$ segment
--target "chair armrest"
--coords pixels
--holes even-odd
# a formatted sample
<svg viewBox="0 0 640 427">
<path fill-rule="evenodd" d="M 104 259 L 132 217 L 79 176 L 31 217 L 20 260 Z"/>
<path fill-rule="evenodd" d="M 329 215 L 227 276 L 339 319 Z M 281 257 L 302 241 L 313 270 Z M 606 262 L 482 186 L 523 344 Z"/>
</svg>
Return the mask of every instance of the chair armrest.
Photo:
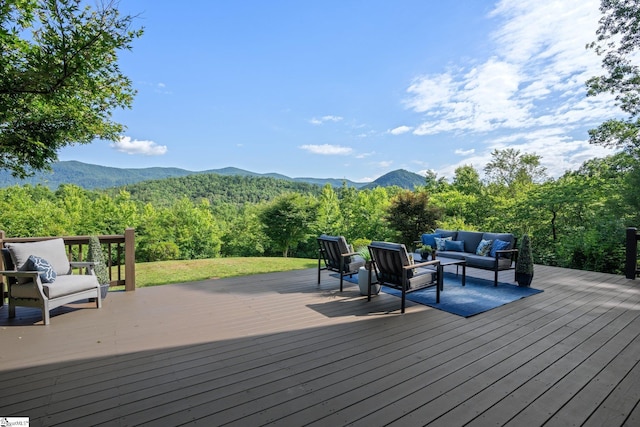
<svg viewBox="0 0 640 427">
<path fill-rule="evenodd" d="M 39 278 L 39 272 L 37 271 L 25 271 L 10 270 L 6 271 L 0 271 L 0 274 L 3 275 L 10 277 L 17 277 L 15 278 L 22 277 L 31 278 L 35 280 Z"/>
<path fill-rule="evenodd" d="M 361 255 L 360 254 L 359 252 L 350 252 L 342 254 L 341 253 L 341 257 L 345 257 L 357 255 Z"/>
<path fill-rule="evenodd" d="M 70 263 L 71 267 L 75 268 L 79 268 L 94 267 L 96 264 L 96 262 L 82 261 L 71 261 Z"/>
<path fill-rule="evenodd" d="M 424 267 L 432 265 L 436 266 L 440 264 L 440 260 L 436 259 L 437 260 L 434 260 L 423 262 L 413 264 L 406 266 L 402 267 L 405 269 L 410 269 Z"/>
<path fill-rule="evenodd" d="M 94 274 L 94 268 L 96 264 L 95 262 L 83 261 L 72 261 L 68 264 L 70 264 L 71 268 L 86 268 L 87 270 L 87 274 L 92 275 Z"/>
<path fill-rule="evenodd" d="M 48 299 L 44 292 L 43 285 L 38 271 L 26 271 L 11 270 L 7 271 L 0 271 L 0 274 L 9 277 L 16 278 L 16 283 L 12 283 L 11 281 L 7 281 L 8 285 L 9 296 L 13 296 L 18 289 L 20 297 L 33 298 L 38 298 L 43 300 Z M 18 282 L 17 278 L 25 278 L 29 279 L 27 282 L 23 283 Z"/>
</svg>

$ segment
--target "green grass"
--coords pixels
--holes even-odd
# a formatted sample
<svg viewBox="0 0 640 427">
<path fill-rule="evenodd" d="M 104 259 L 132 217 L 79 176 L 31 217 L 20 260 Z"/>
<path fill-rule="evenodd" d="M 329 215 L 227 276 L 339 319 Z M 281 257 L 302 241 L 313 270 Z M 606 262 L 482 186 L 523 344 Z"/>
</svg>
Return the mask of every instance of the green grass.
<svg viewBox="0 0 640 427">
<path fill-rule="evenodd" d="M 172 283 L 188 282 L 251 275 L 264 273 L 297 270 L 317 267 L 317 260 L 313 259 L 291 258 L 244 257 L 224 258 L 154 262 L 142 263 L 136 263 L 136 287 L 157 286 Z M 123 287 L 110 288 L 116 290 Z"/>
</svg>

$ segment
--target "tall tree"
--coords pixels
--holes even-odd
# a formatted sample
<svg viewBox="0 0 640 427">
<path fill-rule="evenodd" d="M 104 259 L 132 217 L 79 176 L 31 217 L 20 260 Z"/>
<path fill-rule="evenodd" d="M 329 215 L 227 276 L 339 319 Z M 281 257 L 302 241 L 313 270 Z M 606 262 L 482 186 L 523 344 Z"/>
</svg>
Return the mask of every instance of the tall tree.
<svg viewBox="0 0 640 427">
<path fill-rule="evenodd" d="M 5 0 L 0 3 L 0 111 L 0 168 L 11 170 L 15 176 L 24 177 L 36 171 L 49 168 L 51 162 L 57 160 L 57 150 L 68 145 L 89 143 L 98 138 L 115 141 L 121 137 L 124 126 L 111 120 L 112 112 L 115 108 L 130 108 L 135 94 L 131 81 L 121 73 L 118 64 L 118 52 L 123 49 L 130 49 L 132 40 L 142 35 L 142 29 L 131 29 L 133 16 L 120 16 L 116 1 L 107 1 L 95 7 L 80 7 L 80 0 Z"/>
<path fill-rule="evenodd" d="M 540 155 L 526 153 L 522 154 L 518 149 L 508 148 L 503 150 L 495 149 L 492 153 L 492 159 L 487 164 L 484 169 L 489 181 L 513 189 L 518 186 L 526 185 L 542 181 L 546 176 L 546 170 L 540 163 Z"/>
<path fill-rule="evenodd" d="M 607 146 L 623 146 L 630 150 L 640 148 L 640 69 L 638 65 L 638 51 L 640 47 L 640 3 L 636 0 L 602 0 L 600 8 L 602 14 L 596 34 L 598 39 L 587 46 L 595 50 L 598 55 L 602 56 L 603 75 L 593 77 L 587 81 L 588 96 L 594 96 L 603 93 L 609 93 L 615 95 L 617 103 L 624 113 L 628 114 L 627 119 L 612 118 L 606 121 L 597 128 L 589 131 L 590 142 Z"/>
<path fill-rule="evenodd" d="M 441 215 L 441 211 L 430 203 L 429 196 L 425 191 L 416 193 L 406 190 L 397 195 L 391 200 L 386 219 L 392 229 L 396 231 L 401 241 L 409 248 L 420 236 L 424 232 L 435 228 L 436 221 Z"/>
<path fill-rule="evenodd" d="M 268 205 L 265 208 L 261 213 L 260 218 L 264 226 L 264 232 L 267 236 L 281 252 L 283 257 L 287 257 L 291 248 L 298 244 L 306 241 L 313 233 L 315 225 L 317 213 L 317 202 L 309 197 L 306 197 L 296 193 L 288 193 L 280 196 Z"/>
</svg>

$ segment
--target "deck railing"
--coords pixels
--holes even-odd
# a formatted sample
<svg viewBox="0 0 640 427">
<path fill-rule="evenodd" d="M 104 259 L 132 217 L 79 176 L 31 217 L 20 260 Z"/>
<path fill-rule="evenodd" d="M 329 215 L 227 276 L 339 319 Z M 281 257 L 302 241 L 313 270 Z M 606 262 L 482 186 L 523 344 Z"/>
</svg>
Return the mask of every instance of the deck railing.
<svg viewBox="0 0 640 427">
<path fill-rule="evenodd" d="M 640 274 L 640 270 L 638 268 L 638 245 L 639 235 L 636 227 L 631 227 L 626 229 L 626 253 L 625 270 L 626 278 L 634 280 Z"/>
<path fill-rule="evenodd" d="M 132 228 L 127 228 L 123 235 L 101 235 L 97 236 L 105 252 L 110 281 L 110 286 L 115 286 L 124 285 L 125 291 L 135 291 L 135 230 Z M 65 242 L 69 259 L 70 260 L 82 261 L 86 256 L 88 249 L 90 236 L 61 236 Z M 0 229 L 0 248 L 3 247 L 5 242 L 29 242 L 40 241 L 53 238 L 56 236 L 46 237 L 29 237 L 13 238 L 5 237 L 5 232 Z M 2 257 L 0 257 L 0 263 L 2 263 Z"/>
</svg>

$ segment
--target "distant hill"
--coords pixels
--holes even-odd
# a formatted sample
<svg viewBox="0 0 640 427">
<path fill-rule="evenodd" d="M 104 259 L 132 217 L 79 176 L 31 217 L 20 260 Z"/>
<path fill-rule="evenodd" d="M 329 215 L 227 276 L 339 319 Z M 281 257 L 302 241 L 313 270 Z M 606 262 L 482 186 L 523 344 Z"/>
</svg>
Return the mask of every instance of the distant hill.
<svg viewBox="0 0 640 427">
<path fill-rule="evenodd" d="M 52 164 L 52 172 L 40 172 L 23 180 L 15 178 L 6 170 L 0 171 L 0 188 L 15 185 L 29 184 L 34 185 L 40 184 L 55 190 L 62 184 L 74 184 L 86 189 L 99 189 L 119 187 L 144 181 L 200 174 L 217 174 L 225 176 L 242 176 L 265 177 L 305 183 L 309 183 L 324 186 L 327 182 L 333 186 L 341 186 L 344 180 L 348 186 L 358 188 L 363 187 L 367 183 L 359 183 L 348 180 L 336 179 L 292 178 L 275 173 L 260 174 L 232 167 L 202 171 L 191 171 L 178 168 L 157 167 L 145 168 L 116 168 L 83 163 L 76 161 L 60 161 Z"/>
<path fill-rule="evenodd" d="M 412 190 L 417 186 L 423 186 L 427 183 L 425 177 L 415 173 L 407 171 L 403 169 L 399 169 L 388 173 L 380 177 L 374 181 L 362 187 L 362 189 L 371 189 L 380 186 L 384 187 L 391 186 L 396 186 L 407 189 Z"/>
<path fill-rule="evenodd" d="M 425 179 L 419 175 L 405 170 L 399 170 L 390 172 L 371 183 L 359 183 L 344 179 L 330 178 L 325 179 L 317 178 L 292 178 L 276 173 L 261 174 L 232 167 L 195 172 L 177 168 L 158 167 L 144 168 L 117 168 L 83 163 L 76 161 L 60 161 L 52 164 L 52 172 L 40 172 L 31 177 L 22 180 L 12 177 L 8 171 L 4 170 L 0 171 L 0 188 L 15 185 L 29 184 L 34 185 L 41 184 L 55 190 L 62 184 L 74 184 L 86 189 L 101 189 L 119 187 L 139 183 L 145 181 L 182 177 L 203 174 L 216 174 L 226 176 L 245 176 L 271 178 L 322 186 L 329 184 L 335 187 L 341 187 L 345 182 L 347 186 L 358 188 L 373 188 L 377 186 L 397 186 L 408 189 L 412 189 L 417 185 L 424 185 Z"/>
</svg>

